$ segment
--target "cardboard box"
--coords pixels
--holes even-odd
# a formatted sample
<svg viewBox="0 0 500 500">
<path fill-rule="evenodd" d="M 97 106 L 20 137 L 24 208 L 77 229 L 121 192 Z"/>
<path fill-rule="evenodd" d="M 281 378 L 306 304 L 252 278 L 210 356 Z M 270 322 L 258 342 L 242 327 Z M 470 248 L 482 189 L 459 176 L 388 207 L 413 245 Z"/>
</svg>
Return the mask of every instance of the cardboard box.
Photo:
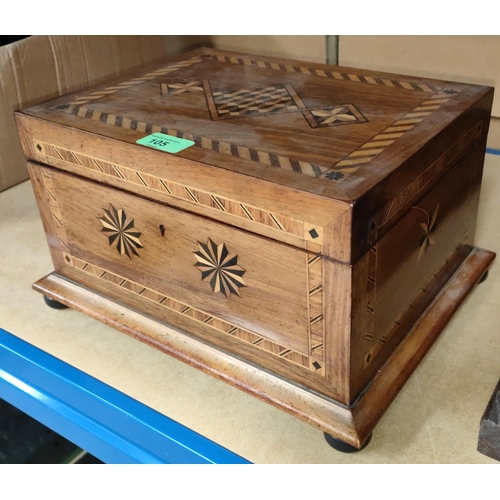
<svg viewBox="0 0 500 500">
<path fill-rule="evenodd" d="M 339 65 L 363 68 L 470 83 L 474 83 L 497 87 L 500 83 L 500 36 L 339 36 Z M 493 117 L 488 138 L 488 147 L 500 148 L 500 92 L 496 92 L 492 112 Z"/>
<path fill-rule="evenodd" d="M 155 36 L 43 36 L 39 35 L 27 38 L 0 48 L 0 191 L 16 184 L 28 178 L 25 161 L 18 138 L 13 118 L 13 111 L 113 77 L 132 69 L 166 57 L 170 53 L 177 52 L 204 41 L 207 37 Z"/>
<path fill-rule="evenodd" d="M 218 49 L 275 57 L 293 59 L 321 63 L 325 63 L 327 58 L 327 47 L 325 35 L 306 35 L 301 36 L 295 35 L 259 35 L 247 36 L 225 35 L 210 35 L 209 40 L 211 46 Z"/>
<path fill-rule="evenodd" d="M 243 52 L 319 62 L 326 62 L 326 36 L 239 36 L 201 35 L 197 36 L 33 36 L 0 48 L 0 191 L 27 179 L 28 175 L 13 119 L 13 111 L 114 77 L 140 66 L 165 58 L 169 55 L 202 45 Z"/>
</svg>

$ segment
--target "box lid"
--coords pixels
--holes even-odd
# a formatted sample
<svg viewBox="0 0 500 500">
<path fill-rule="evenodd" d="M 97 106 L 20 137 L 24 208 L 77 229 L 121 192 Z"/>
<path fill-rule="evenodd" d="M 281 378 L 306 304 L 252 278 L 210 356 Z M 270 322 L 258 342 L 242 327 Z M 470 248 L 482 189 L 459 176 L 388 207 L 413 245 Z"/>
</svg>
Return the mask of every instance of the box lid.
<svg viewBox="0 0 500 500">
<path fill-rule="evenodd" d="M 403 190 L 423 175 L 429 166 L 472 129 L 473 141 L 486 136 L 492 97 L 492 88 L 339 67 L 200 49 L 124 80 L 73 93 L 23 111 L 18 123 L 30 116 L 62 127 L 58 133 L 52 132 L 53 144 L 68 147 L 71 152 L 85 152 L 84 140 L 91 132 L 101 160 L 115 164 L 119 161 L 118 145 L 129 155 L 137 154 L 143 160 L 137 170 L 146 174 L 153 163 L 168 176 L 190 175 L 196 189 L 203 189 L 211 175 L 203 177 L 202 166 L 210 167 L 218 179 L 217 194 L 234 193 L 236 203 L 255 189 L 256 200 L 261 189 L 264 212 L 270 214 L 268 226 L 279 232 L 289 223 L 278 218 L 282 216 L 305 223 L 301 230 L 302 246 L 346 262 L 354 260 L 353 247 L 363 248 L 378 237 L 381 219 L 374 216 Z M 151 133 L 161 133 L 191 141 L 193 145 L 175 153 L 162 152 L 135 143 Z M 317 238 L 322 238 L 330 221 L 348 212 L 343 224 L 355 239 L 345 238 L 342 252 L 337 243 L 330 242 L 327 249 Z M 47 160 L 44 142 L 37 150 L 25 145 L 26 154 L 36 160 Z M 240 202 L 241 217 L 255 218 L 245 213 Z M 64 153 L 52 154 L 64 161 Z M 299 221 L 304 213 L 310 220 Z M 365 234 L 371 225 L 372 235 Z"/>
</svg>

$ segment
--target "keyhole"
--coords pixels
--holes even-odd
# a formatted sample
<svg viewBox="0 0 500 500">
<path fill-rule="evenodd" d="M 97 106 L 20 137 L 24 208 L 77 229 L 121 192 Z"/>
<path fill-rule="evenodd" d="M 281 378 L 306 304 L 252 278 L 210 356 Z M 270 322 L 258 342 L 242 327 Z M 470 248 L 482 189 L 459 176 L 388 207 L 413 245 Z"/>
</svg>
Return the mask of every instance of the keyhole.
<svg viewBox="0 0 500 500">
<path fill-rule="evenodd" d="M 162 237 L 164 237 L 165 233 L 165 229 L 164 225 L 159 225 L 159 229 Z"/>
</svg>

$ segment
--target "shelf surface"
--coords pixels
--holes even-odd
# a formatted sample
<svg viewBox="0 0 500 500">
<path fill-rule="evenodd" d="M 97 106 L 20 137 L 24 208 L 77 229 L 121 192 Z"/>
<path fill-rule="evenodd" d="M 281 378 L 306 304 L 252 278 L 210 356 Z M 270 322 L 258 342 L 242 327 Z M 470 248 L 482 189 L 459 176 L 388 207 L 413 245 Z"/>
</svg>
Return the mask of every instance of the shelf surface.
<svg viewBox="0 0 500 500">
<path fill-rule="evenodd" d="M 135 463 L 158 464 L 173 463 L 190 464 L 213 463 L 248 463 L 244 459 L 94 378 L 5 331 L 0 328 L 0 397 L 107 463 Z"/>
</svg>

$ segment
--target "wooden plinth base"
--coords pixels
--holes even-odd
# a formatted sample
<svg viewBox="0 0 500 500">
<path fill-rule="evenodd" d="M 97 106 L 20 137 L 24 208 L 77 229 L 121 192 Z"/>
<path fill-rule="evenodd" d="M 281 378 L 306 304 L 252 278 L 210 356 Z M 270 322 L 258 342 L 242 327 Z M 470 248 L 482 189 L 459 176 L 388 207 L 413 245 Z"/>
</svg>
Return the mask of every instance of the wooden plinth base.
<svg viewBox="0 0 500 500">
<path fill-rule="evenodd" d="M 495 257 L 494 253 L 473 247 L 471 252 L 393 353 L 361 396 L 352 407 L 345 407 L 334 401 L 320 396 L 279 377 L 275 376 L 170 327 L 119 304 L 81 286 L 55 273 L 50 274 L 33 285 L 34 289 L 48 297 L 97 319 L 160 350 L 237 387 L 319 428 L 323 431 L 356 447 L 361 447 L 391 403 L 465 298 L 485 273 Z"/>
</svg>

